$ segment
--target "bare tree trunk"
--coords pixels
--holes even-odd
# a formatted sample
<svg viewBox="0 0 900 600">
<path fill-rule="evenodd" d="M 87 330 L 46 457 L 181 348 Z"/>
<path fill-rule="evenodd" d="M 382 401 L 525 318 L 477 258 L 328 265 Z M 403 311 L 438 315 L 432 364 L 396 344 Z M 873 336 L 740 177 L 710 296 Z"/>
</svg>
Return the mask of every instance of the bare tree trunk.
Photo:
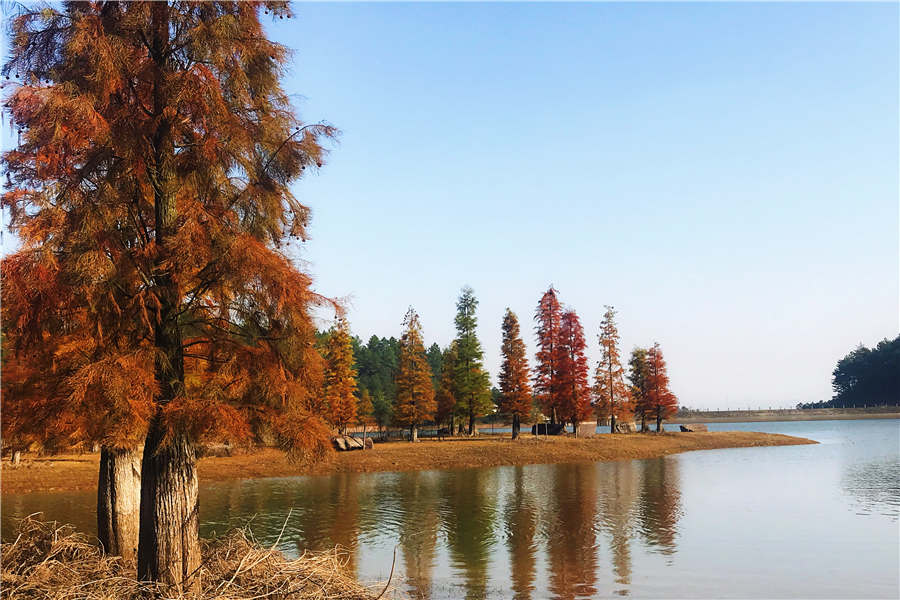
<svg viewBox="0 0 900 600">
<path fill-rule="evenodd" d="M 364 421 L 363 426 L 363 448 L 361 449 L 365 450 L 366 448 L 366 424 Z"/>
<path fill-rule="evenodd" d="M 158 581 L 186 591 L 196 588 L 198 581 L 194 576 L 200 564 L 198 521 L 198 486 L 195 449 L 183 432 L 173 432 L 169 440 L 164 439 L 166 433 L 158 416 L 151 424 L 143 454 L 138 555 L 138 576 L 140 580 Z"/>
<path fill-rule="evenodd" d="M 517 413 L 513 415 L 512 430 L 512 439 L 514 440 L 519 437 L 519 416 Z"/>
<path fill-rule="evenodd" d="M 656 431 L 661 433 L 662 429 L 661 430 L 662 422 L 662 418 L 661 413 L 657 413 L 656 422 L 656 427 L 657 425 Z"/>
<path fill-rule="evenodd" d="M 615 415 L 611 413 L 610 420 L 610 433 L 616 433 L 616 422 Z"/>
<path fill-rule="evenodd" d="M 468 422 L 468 435 L 471 436 L 474 434 L 474 422 L 475 418 L 474 411 L 474 397 L 471 402 L 469 407 Z"/>
<path fill-rule="evenodd" d="M 132 449 L 110 448 L 102 445 L 100 452 L 100 465 L 98 481 L 97 508 L 98 538 L 107 554 L 120 556 L 128 561 L 134 560 L 137 553 L 140 517 L 141 475 L 141 448 Z"/>
<path fill-rule="evenodd" d="M 413 442 L 417 442 L 418 437 L 418 433 L 417 426 L 415 425 L 411 425 L 410 432 L 410 441 Z"/>
</svg>

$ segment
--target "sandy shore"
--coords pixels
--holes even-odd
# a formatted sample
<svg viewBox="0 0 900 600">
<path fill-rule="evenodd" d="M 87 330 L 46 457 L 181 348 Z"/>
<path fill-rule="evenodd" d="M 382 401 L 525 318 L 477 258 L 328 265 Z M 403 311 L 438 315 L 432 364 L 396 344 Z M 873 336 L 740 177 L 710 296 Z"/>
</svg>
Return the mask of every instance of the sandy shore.
<svg viewBox="0 0 900 600">
<path fill-rule="evenodd" d="M 607 436 L 588 439 L 560 438 L 536 438 L 528 434 L 516 441 L 505 438 L 456 439 L 443 441 L 397 442 L 377 444 L 373 450 L 335 453 L 331 461 L 308 468 L 291 463 L 282 452 L 269 448 L 250 451 L 227 457 L 208 457 L 200 459 L 198 468 L 200 481 L 208 481 L 348 472 L 402 471 L 573 462 L 587 462 L 647 458 L 696 450 L 743 447 L 811 444 L 816 442 L 799 437 L 751 432 L 710 432 Z M 99 454 L 72 454 L 43 457 L 25 456 L 21 465 L 14 469 L 4 460 L 0 487 L 3 494 L 66 490 L 87 490 L 96 487 Z"/>
</svg>

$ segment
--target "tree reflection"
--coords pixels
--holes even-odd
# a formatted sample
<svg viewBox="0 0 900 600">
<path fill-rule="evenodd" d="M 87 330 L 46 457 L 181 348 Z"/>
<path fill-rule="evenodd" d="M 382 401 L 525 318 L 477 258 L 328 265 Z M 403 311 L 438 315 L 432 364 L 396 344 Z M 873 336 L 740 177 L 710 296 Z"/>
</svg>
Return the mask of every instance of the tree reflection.
<svg viewBox="0 0 900 600">
<path fill-rule="evenodd" d="M 680 515 L 680 495 L 678 469 L 678 461 L 663 458 L 640 460 L 643 477 L 642 487 L 638 502 L 638 514 L 642 536 L 648 544 L 662 554 L 671 555 L 676 551 L 677 522 Z"/>
<path fill-rule="evenodd" d="M 487 487 L 497 476 L 497 469 L 473 469 L 473 470 L 441 472 L 441 495 L 444 505 L 441 513 L 450 556 L 453 566 L 464 570 L 464 583 L 466 590 L 466 598 L 484 598 L 486 594 L 487 572 L 492 547 L 495 543 L 493 528 L 496 509 L 496 495 L 488 492 Z"/>
<path fill-rule="evenodd" d="M 630 546 L 633 528 L 632 523 L 632 512 L 637 494 L 638 478 L 633 461 L 618 461 L 605 465 L 605 471 L 610 474 L 601 487 L 599 516 L 602 528 L 610 534 L 610 547 L 615 578 L 618 584 L 627 585 L 631 583 L 631 559 Z M 620 590 L 619 593 L 627 593 L 627 590 Z"/>
<path fill-rule="evenodd" d="M 547 540 L 547 556 L 549 564 L 549 588 L 556 598 L 590 597 L 596 593 L 596 551 L 594 521 L 597 504 L 597 465 L 590 463 L 557 465 L 553 472 L 549 517 L 544 523 Z"/>
<path fill-rule="evenodd" d="M 526 489 L 522 466 L 515 467 L 513 487 L 507 497 L 504 513 L 507 546 L 510 556 L 510 569 L 513 598 L 517 600 L 530 599 L 533 588 L 536 546 L 534 540 L 537 524 L 537 513 L 531 493 Z"/>
<path fill-rule="evenodd" d="M 437 543 L 437 534 L 439 527 L 437 489 L 432 473 L 411 472 L 401 474 L 396 484 L 396 497 L 400 498 L 397 505 L 399 525 L 399 542 L 406 572 L 406 580 L 412 595 L 417 598 L 427 598 L 431 597 L 432 571 L 434 566 Z"/>
<path fill-rule="evenodd" d="M 299 554 L 306 550 L 315 551 L 324 551 L 340 544 L 348 553 L 347 573 L 356 576 L 356 557 L 359 533 L 359 495 L 357 487 L 358 475 L 349 473 L 339 473 L 328 477 L 314 477 L 309 479 L 300 491 L 303 497 L 294 499 L 293 512 L 296 516 L 296 526 L 300 534 L 297 543 Z"/>
</svg>

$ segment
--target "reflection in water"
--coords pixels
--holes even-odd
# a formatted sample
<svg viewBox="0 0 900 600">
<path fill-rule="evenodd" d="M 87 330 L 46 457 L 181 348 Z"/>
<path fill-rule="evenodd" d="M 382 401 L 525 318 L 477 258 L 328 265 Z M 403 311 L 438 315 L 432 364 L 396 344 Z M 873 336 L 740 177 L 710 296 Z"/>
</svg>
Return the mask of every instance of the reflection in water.
<svg viewBox="0 0 900 600">
<path fill-rule="evenodd" d="M 495 482 L 498 473 L 496 469 L 473 469 L 471 470 L 441 472 L 441 517 L 452 565 L 456 569 L 462 569 L 462 582 L 465 586 L 467 599 L 484 598 L 486 591 L 488 566 L 494 541 L 493 525 L 496 514 L 496 491 L 491 492 L 486 488 Z"/>
<path fill-rule="evenodd" d="M 897 521 L 900 516 L 900 462 L 886 457 L 882 460 L 872 461 L 850 464 L 845 467 L 841 482 L 842 489 L 857 501 L 857 510 L 862 514 L 880 513 Z"/>
<path fill-rule="evenodd" d="M 548 492 L 550 504 L 543 530 L 547 540 L 547 556 L 549 563 L 549 587 L 556 598 L 589 597 L 595 593 L 596 561 L 596 551 L 594 523 L 597 501 L 597 469 L 594 463 L 560 465 L 553 472 L 552 487 Z"/>
<path fill-rule="evenodd" d="M 719 597 L 724 589 L 734 596 L 900 598 L 896 526 L 900 512 L 900 429 L 897 421 L 765 424 L 773 431 L 821 439 L 820 445 L 712 451 L 649 460 L 399 473 L 340 474 L 324 477 L 276 478 L 203 484 L 200 491 L 201 536 L 248 524 L 259 543 L 271 546 L 285 525 L 278 547 L 289 556 L 341 544 L 353 554 L 350 567 L 364 582 L 386 581 L 396 547 L 397 564 L 393 582 L 403 586 L 402 594 L 424 598 L 509 598 L 526 599 L 627 596 L 655 598 L 668 595 Z M 48 518 L 72 523 L 90 535 L 96 531 L 94 491 L 2 496 L 2 531 L 5 540 L 14 532 L 14 519 L 40 510 Z M 721 427 L 758 429 L 761 424 L 726 424 Z"/>
<path fill-rule="evenodd" d="M 511 586 L 515 600 L 523 600 L 530 599 L 535 575 L 536 553 L 535 536 L 537 521 L 534 494 L 526 485 L 523 466 L 514 467 L 513 487 L 507 495 L 504 514 L 506 542 L 510 557 Z"/>
<path fill-rule="evenodd" d="M 677 461 L 663 458 L 645 460 L 640 462 L 643 471 L 642 490 L 639 496 L 638 514 L 641 533 L 647 543 L 662 554 L 670 555 L 675 553 L 675 541 L 677 530 L 677 522 L 680 515 L 680 496 Z"/>
<path fill-rule="evenodd" d="M 439 523 L 437 508 L 437 496 L 433 473 L 422 473 L 414 472 L 399 476 L 395 489 L 395 496 L 401 499 L 400 506 L 399 537 L 409 591 L 416 598 L 427 598 L 431 597 L 432 571 L 435 561 Z"/>
<path fill-rule="evenodd" d="M 626 586 L 631 583 L 631 565 L 630 542 L 633 529 L 632 524 L 633 508 L 639 483 L 635 463 L 630 460 L 611 463 L 608 477 L 601 488 L 599 512 L 600 525 L 610 536 L 610 547 L 616 583 Z M 626 588 L 616 592 L 623 595 L 628 593 Z"/>
</svg>

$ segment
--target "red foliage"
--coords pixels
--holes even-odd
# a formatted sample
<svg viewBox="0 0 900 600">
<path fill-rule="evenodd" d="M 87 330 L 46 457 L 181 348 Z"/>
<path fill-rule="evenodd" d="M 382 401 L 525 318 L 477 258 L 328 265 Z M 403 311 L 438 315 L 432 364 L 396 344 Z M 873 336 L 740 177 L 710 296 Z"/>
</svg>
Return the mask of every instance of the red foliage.
<svg viewBox="0 0 900 600">
<path fill-rule="evenodd" d="M 534 392 L 542 411 L 546 416 L 550 416 L 553 422 L 557 421 L 557 414 L 559 407 L 559 369 L 557 363 L 557 344 L 559 336 L 562 312 L 557 296 L 557 291 L 551 286 L 541 298 L 534 317 L 537 322 L 536 332 L 538 340 L 538 350 L 536 354 L 536 364 L 534 370 Z"/>
<path fill-rule="evenodd" d="M 500 409 L 503 413 L 516 416 L 520 419 L 528 417 L 532 407 L 532 397 L 525 345 L 520 336 L 520 330 L 517 316 L 508 308 L 501 327 L 503 332 L 501 350 L 503 357 L 499 379 L 499 386 L 502 396 Z"/>
<path fill-rule="evenodd" d="M 576 313 L 572 310 L 567 310 L 561 317 L 558 341 L 555 347 L 556 361 L 559 375 L 558 406 L 560 417 L 574 425 L 591 415 L 591 395 L 588 380 L 588 362 L 585 355 L 586 343 L 582 326 Z"/>
<path fill-rule="evenodd" d="M 648 367 L 646 387 L 646 406 L 649 413 L 657 420 L 657 431 L 661 430 L 662 421 L 674 415 L 677 410 L 678 402 L 677 397 L 669 390 L 669 379 L 667 373 L 667 367 L 660 347 L 657 343 L 647 351 L 647 363 Z"/>
</svg>

